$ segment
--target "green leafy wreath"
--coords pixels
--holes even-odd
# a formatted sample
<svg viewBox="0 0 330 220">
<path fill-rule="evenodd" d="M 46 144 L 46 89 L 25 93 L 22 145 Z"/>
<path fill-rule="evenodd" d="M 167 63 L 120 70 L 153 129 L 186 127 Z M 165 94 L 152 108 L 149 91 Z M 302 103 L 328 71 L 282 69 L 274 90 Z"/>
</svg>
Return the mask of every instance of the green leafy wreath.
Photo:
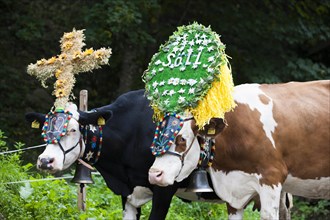
<svg viewBox="0 0 330 220">
<path fill-rule="evenodd" d="M 227 88 L 224 95 L 228 96 L 226 103 L 222 106 L 223 110 L 221 114 L 208 114 L 200 120 L 197 120 L 199 126 L 203 126 L 212 116 L 223 117 L 224 112 L 228 111 L 235 106 L 231 94 L 233 86 L 229 64 L 225 50 L 225 45 L 221 42 L 218 34 L 212 31 L 210 27 L 206 27 L 197 23 L 190 24 L 192 25 L 178 27 L 178 31 L 173 34 L 165 44 L 160 46 L 159 52 L 155 54 L 152 58 L 148 68 L 144 73 L 143 80 L 146 84 L 146 90 L 147 98 L 150 100 L 156 116 L 159 120 L 165 113 L 176 113 L 181 114 L 187 111 L 191 112 L 195 117 L 202 114 L 193 111 L 195 110 L 205 98 L 212 87 L 216 85 L 212 82 L 227 81 L 222 83 Z M 226 71 L 226 79 L 222 81 L 221 76 Z M 224 90 L 223 88 L 219 88 L 218 90 Z"/>
</svg>

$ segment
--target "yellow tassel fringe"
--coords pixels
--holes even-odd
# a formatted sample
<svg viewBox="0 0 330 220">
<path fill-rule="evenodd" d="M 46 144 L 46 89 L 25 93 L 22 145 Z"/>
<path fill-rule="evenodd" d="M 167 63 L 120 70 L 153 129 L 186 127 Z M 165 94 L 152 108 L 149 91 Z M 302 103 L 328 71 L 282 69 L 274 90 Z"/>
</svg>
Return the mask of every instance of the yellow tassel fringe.
<svg viewBox="0 0 330 220">
<path fill-rule="evenodd" d="M 157 105 L 150 104 L 150 105 L 152 108 L 154 112 L 153 116 L 153 120 L 156 122 L 158 122 L 162 120 L 164 116 L 164 114 L 157 106 Z"/>
<path fill-rule="evenodd" d="M 232 110 L 236 105 L 233 98 L 233 93 L 234 85 L 231 73 L 231 71 L 227 65 L 227 64 L 220 66 L 219 80 L 215 80 L 212 85 L 206 96 L 201 100 L 199 102 L 197 107 L 189 110 L 192 114 L 196 121 L 196 125 L 201 129 L 208 123 L 211 118 L 224 118 L 224 114 Z"/>
</svg>

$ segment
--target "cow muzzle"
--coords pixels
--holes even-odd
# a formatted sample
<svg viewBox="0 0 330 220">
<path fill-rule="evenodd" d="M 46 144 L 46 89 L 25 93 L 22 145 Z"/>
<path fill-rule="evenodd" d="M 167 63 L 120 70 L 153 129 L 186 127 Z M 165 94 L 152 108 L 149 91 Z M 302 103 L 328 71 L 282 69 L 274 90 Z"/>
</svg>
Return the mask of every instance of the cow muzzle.
<svg viewBox="0 0 330 220">
<path fill-rule="evenodd" d="M 174 178 L 173 181 L 169 182 L 166 179 L 164 173 L 165 175 L 165 172 L 156 168 L 150 168 L 149 171 L 149 180 L 150 184 L 156 185 L 164 187 L 170 185 L 172 185 L 174 182 Z"/>
<path fill-rule="evenodd" d="M 159 170 L 155 168 L 150 168 L 149 171 L 149 181 L 151 184 L 155 184 L 156 185 L 160 183 L 161 183 L 161 182 L 163 178 L 163 171 Z"/>
<path fill-rule="evenodd" d="M 38 166 L 37 164 L 38 169 L 43 170 L 49 170 L 49 171 L 54 169 L 54 158 L 50 157 L 40 158 L 39 156 L 38 160 L 38 164 L 37 162 Z"/>
</svg>

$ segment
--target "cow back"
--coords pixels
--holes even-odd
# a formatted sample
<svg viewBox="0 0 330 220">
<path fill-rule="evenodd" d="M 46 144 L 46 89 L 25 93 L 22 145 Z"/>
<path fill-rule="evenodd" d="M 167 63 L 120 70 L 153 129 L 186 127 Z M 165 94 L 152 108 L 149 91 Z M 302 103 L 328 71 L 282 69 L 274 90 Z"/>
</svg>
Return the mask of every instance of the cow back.
<svg viewBox="0 0 330 220">
<path fill-rule="evenodd" d="M 240 170 L 245 172 L 262 174 L 264 178 L 259 182 L 271 185 L 280 182 L 284 182 L 288 174 L 303 179 L 312 179 L 330 176 L 330 145 L 330 81 L 313 81 L 315 82 L 299 83 L 295 82 L 283 84 L 265 85 L 243 85 L 235 88 L 235 99 L 238 107 L 225 115 L 227 126 L 216 138 L 216 156 L 212 167 L 227 172 L 234 170 Z"/>
</svg>

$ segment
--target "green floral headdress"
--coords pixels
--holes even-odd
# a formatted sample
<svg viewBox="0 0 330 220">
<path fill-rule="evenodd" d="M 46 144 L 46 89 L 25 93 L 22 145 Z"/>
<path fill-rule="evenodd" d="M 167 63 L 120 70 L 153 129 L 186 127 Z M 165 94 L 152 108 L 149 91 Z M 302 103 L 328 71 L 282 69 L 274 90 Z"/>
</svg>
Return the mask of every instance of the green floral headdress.
<svg viewBox="0 0 330 220">
<path fill-rule="evenodd" d="M 147 84 L 145 85 L 147 98 L 151 101 L 151 105 L 155 113 L 155 118 L 159 120 L 167 113 L 173 113 L 184 114 L 188 112 L 192 114 L 195 118 L 197 125 L 201 128 L 213 117 L 224 118 L 224 113 L 229 111 L 234 108 L 235 104 L 232 96 L 233 86 L 233 82 L 225 49 L 225 45 L 220 41 L 218 34 L 212 31 L 210 27 L 205 27 L 197 23 L 186 26 L 181 26 L 169 39 L 165 44 L 160 46 L 159 52 L 153 56 L 148 68 L 143 75 L 143 81 Z"/>
</svg>

